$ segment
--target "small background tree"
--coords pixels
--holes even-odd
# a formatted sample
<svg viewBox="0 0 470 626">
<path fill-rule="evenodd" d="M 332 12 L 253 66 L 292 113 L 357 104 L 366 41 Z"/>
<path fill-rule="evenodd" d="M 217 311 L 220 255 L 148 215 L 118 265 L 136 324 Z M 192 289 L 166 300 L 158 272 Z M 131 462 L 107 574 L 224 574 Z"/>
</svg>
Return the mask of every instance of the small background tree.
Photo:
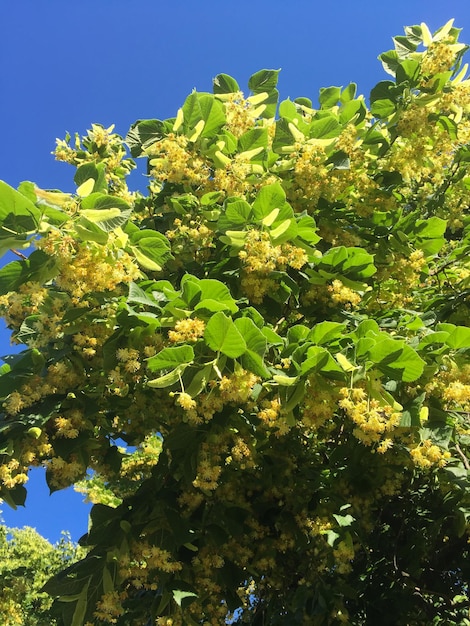
<svg viewBox="0 0 470 626">
<path fill-rule="evenodd" d="M 43 538 L 33 528 L 13 529 L 0 525 L 0 619 L 3 626 L 54 626 L 59 623 L 50 615 L 52 598 L 41 589 L 49 579 L 86 554 L 85 550 L 72 543 L 66 533 L 57 544 L 53 545 Z"/>
</svg>

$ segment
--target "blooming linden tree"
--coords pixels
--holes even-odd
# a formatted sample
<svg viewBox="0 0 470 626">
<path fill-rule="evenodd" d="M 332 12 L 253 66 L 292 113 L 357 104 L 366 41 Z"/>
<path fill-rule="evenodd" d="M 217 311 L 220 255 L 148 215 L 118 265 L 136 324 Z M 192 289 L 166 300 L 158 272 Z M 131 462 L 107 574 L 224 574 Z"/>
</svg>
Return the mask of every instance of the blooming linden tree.
<svg viewBox="0 0 470 626">
<path fill-rule="evenodd" d="M 303 97 L 278 103 L 277 70 L 262 70 L 250 77 L 247 96 L 231 76 L 217 75 L 211 93 L 191 93 L 173 119 L 136 121 L 124 141 L 110 129 L 94 124 L 86 136 L 58 141 L 55 157 L 75 167 L 75 194 L 44 190 L 27 181 L 15 189 L 0 183 L 0 249 L 17 251 L 18 258 L 0 270 L 0 310 L 22 352 L 6 358 L 0 375 L 0 496 L 11 506 L 24 504 L 29 467 L 44 466 L 51 491 L 77 484 L 94 503 L 88 534 L 81 540 L 87 555 L 51 579 L 44 588 L 54 598 L 53 615 L 64 626 L 265 624 L 270 625 L 469 625 L 470 535 L 470 81 L 462 61 L 466 49 L 451 21 L 432 35 L 425 24 L 409 27 L 380 58 L 389 77 L 372 88 L 369 106 L 353 85 L 320 89 L 318 106 Z M 148 194 L 130 192 L 125 179 L 135 165 L 126 150 L 148 162 Z"/>
</svg>

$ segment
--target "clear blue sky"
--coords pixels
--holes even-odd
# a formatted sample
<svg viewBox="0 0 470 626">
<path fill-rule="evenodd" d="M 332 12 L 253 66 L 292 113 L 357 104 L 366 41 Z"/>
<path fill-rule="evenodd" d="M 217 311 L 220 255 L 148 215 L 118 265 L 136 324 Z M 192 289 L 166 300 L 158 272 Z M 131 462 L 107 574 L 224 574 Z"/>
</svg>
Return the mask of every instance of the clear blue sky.
<svg viewBox="0 0 470 626">
<path fill-rule="evenodd" d="M 372 86 L 386 77 L 376 56 L 392 46 L 391 37 L 403 33 L 403 26 L 425 21 L 433 31 L 453 17 L 456 26 L 464 29 L 460 40 L 470 43 L 470 0 L 397 0 L 373 3 L 368 0 L 321 2 L 313 0 L 242 0 L 222 2 L 218 0 L 81 0 L 76 2 L 60 0 L 2 2 L 0 49 L 1 87 L 0 110 L 1 133 L 0 150 L 0 178 L 16 187 L 23 180 L 35 181 L 40 187 L 74 191 L 72 167 L 55 162 L 51 154 L 57 137 L 77 131 L 83 134 L 93 122 L 116 125 L 116 131 L 123 135 L 136 119 L 172 117 L 190 90 L 211 91 L 211 79 L 220 72 L 231 74 L 244 87 L 250 75 L 261 68 L 281 68 L 280 85 L 281 98 L 307 96 L 315 101 L 320 87 L 358 82 L 359 91 L 367 97 Z M 63 530 L 68 529 L 76 540 L 86 531 L 88 507 L 82 504 L 82 496 L 70 490 L 49 495 L 41 470 L 32 472 L 26 508 L 13 511 L 3 504 L 3 518 L 9 526 L 29 525 L 54 542 Z M 0 326 L 0 354 L 11 352 L 8 333 Z M 139 172 L 133 178 L 133 187 L 145 190 L 145 180 Z"/>
</svg>

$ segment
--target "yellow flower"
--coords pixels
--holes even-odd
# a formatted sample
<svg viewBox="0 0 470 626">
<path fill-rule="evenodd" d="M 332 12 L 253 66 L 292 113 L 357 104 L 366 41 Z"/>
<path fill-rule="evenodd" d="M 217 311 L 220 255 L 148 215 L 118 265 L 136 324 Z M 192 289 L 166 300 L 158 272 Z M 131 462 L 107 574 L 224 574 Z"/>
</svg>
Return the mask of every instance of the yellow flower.
<svg viewBox="0 0 470 626">
<path fill-rule="evenodd" d="M 181 393 L 180 393 L 177 399 L 177 403 L 184 409 L 187 411 L 191 410 L 196 408 L 196 401 L 188 394 L 184 392 L 183 392 Z"/>
<path fill-rule="evenodd" d="M 168 332 L 169 340 L 174 343 L 185 342 L 196 342 L 198 338 L 203 336 L 205 328 L 205 322 L 197 318 L 188 318 L 177 321 L 175 325 L 175 329 Z"/>
</svg>

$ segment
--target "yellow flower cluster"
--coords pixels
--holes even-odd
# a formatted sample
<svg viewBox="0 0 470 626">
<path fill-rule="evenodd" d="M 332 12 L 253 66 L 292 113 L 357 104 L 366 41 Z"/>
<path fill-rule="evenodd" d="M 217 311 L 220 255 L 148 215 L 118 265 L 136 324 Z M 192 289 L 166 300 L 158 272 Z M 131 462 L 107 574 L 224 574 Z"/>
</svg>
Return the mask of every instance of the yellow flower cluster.
<svg viewBox="0 0 470 626">
<path fill-rule="evenodd" d="M 443 92 L 439 99 L 438 109 L 441 111 L 451 115 L 459 121 L 458 134 L 460 140 L 465 144 L 468 140 L 467 136 L 468 130 L 468 122 L 465 118 L 459 119 L 463 111 L 464 113 L 470 113 L 470 81 L 467 80 L 462 83 L 454 85 L 447 91 Z M 461 136 L 463 132 L 463 137 Z"/>
<path fill-rule="evenodd" d="M 338 572 L 342 574 L 347 574 L 352 570 L 351 561 L 354 559 L 355 553 L 354 549 L 352 545 L 345 541 L 339 541 L 333 550 L 333 554 L 335 561 L 335 566 Z"/>
<path fill-rule="evenodd" d="M 70 364 L 65 362 L 58 362 L 49 366 L 45 377 L 36 376 L 32 378 L 30 382 L 23 385 L 19 391 L 15 391 L 10 394 L 3 403 L 3 407 L 7 414 L 11 415 L 15 415 L 24 408 L 31 406 L 46 396 L 58 393 L 63 393 L 74 387 L 79 385 L 85 373 L 80 374 L 76 372 Z"/>
<path fill-rule="evenodd" d="M 82 424 L 83 417 L 80 411 L 75 410 L 69 412 L 70 417 L 66 417 L 60 416 L 54 419 L 54 423 L 56 430 L 55 436 L 61 438 L 66 438 L 73 439 L 79 436 L 79 430 L 78 426 Z"/>
<path fill-rule="evenodd" d="M 399 172 L 407 185 L 403 190 L 409 193 L 416 193 L 418 186 L 423 186 L 419 196 L 424 200 L 427 196 L 437 185 L 441 184 L 453 163 L 455 152 L 458 145 L 447 131 L 435 122 L 431 114 L 441 114 L 438 106 L 428 107 L 415 102 L 410 104 L 406 110 L 402 112 L 398 124 L 401 132 L 380 164 L 387 170 Z"/>
<path fill-rule="evenodd" d="M 195 510 L 200 506 L 204 499 L 204 495 L 200 492 L 197 492 L 195 489 L 183 491 L 178 498 L 178 504 L 182 507 L 183 511 L 183 516 L 188 516 Z"/>
<path fill-rule="evenodd" d="M 337 223 L 326 223 L 320 220 L 318 233 L 324 241 L 329 243 L 333 246 L 359 247 L 362 243 L 361 238 L 353 232 L 352 233 L 350 228 L 341 228 L 341 225 Z"/>
<path fill-rule="evenodd" d="M 247 193 L 253 186 L 248 178 L 252 171 L 251 165 L 246 161 L 234 158 L 224 167 L 215 169 L 213 176 L 207 188 L 207 191 L 211 190 L 218 191 L 224 191 L 227 196 L 237 196 L 244 198 Z"/>
<path fill-rule="evenodd" d="M 289 190 L 289 199 L 296 201 L 308 200 L 308 206 L 314 209 L 320 197 L 325 195 L 325 191 L 328 186 L 328 177 L 329 171 L 326 165 L 327 156 L 324 146 L 312 142 L 303 144 L 296 144 L 296 151 L 289 157 L 294 158 L 293 175 L 293 185 L 291 190 Z"/>
<path fill-rule="evenodd" d="M 56 160 L 60 162 L 65 162 L 70 164 L 74 164 L 76 157 L 76 149 L 72 148 L 66 140 L 62 140 L 58 138 L 56 140 L 56 147 L 54 153 Z M 80 143 L 76 144 L 76 148 L 78 148 Z"/>
<path fill-rule="evenodd" d="M 60 273 L 55 280 L 57 286 L 65 291 L 71 293 L 73 304 L 84 304 L 83 297 L 93 292 L 113 291 L 123 283 L 128 283 L 140 277 L 141 273 L 133 258 L 122 250 L 118 252 L 111 249 L 88 242 L 79 246 L 74 256 L 67 259 L 61 259 Z"/>
<path fill-rule="evenodd" d="M 237 138 L 252 128 L 261 112 L 259 108 L 255 107 L 249 100 L 244 98 L 244 94 L 240 91 L 229 95 L 224 99 L 224 103 L 226 119 L 226 129 L 230 132 Z"/>
<path fill-rule="evenodd" d="M 181 563 L 173 559 L 172 555 L 166 550 L 154 545 L 149 541 L 144 538 L 133 541 L 130 546 L 129 553 L 120 555 L 119 568 L 119 575 L 122 580 L 126 581 L 126 588 L 130 585 L 137 589 L 157 590 L 158 586 L 158 572 L 173 573 L 181 571 L 182 567 Z"/>
<path fill-rule="evenodd" d="M 178 135 L 174 133 L 170 133 L 163 139 L 152 145 L 147 151 L 150 157 L 151 173 L 154 178 L 161 183 L 181 183 L 197 187 L 205 184 L 211 175 L 211 171 L 209 166 L 197 152 L 192 149 L 192 145 L 188 138 L 184 135 Z"/>
<path fill-rule="evenodd" d="M 205 327 L 205 322 L 197 318 L 185 318 L 177 321 L 175 325 L 174 330 L 170 330 L 168 333 L 169 340 L 173 343 L 188 342 L 195 342 L 204 335 Z"/>
<path fill-rule="evenodd" d="M 32 281 L 28 281 L 20 286 L 18 291 L 10 292 L 0 296 L 0 312 L 5 321 L 6 325 L 14 329 L 18 329 L 26 317 L 38 313 L 49 292 L 39 283 Z"/>
<path fill-rule="evenodd" d="M 415 465 L 423 469 L 428 469 L 432 467 L 444 467 L 452 456 L 449 451 L 441 449 L 438 445 L 433 444 L 431 440 L 428 439 L 423 441 L 418 445 L 410 450 L 410 455 L 412 460 Z"/>
<path fill-rule="evenodd" d="M 448 406 L 457 405 L 462 411 L 470 412 L 470 384 L 464 384 L 459 381 L 452 381 L 443 393 L 443 398 L 446 402 Z"/>
<path fill-rule="evenodd" d="M 184 224 L 180 218 L 175 218 L 173 225 L 173 229 L 166 232 L 165 234 L 172 244 L 172 251 L 175 256 L 180 257 L 182 264 L 184 258 L 188 256 L 192 258 L 195 257 L 200 263 L 207 259 L 210 252 L 210 248 L 214 247 L 213 240 L 213 231 L 198 220 L 190 219 L 188 224 Z"/>
<path fill-rule="evenodd" d="M 446 369 L 439 371 L 434 377 L 432 381 L 427 384 L 425 388 L 427 393 L 441 399 L 446 410 L 453 410 L 457 409 L 466 412 L 470 412 L 470 365 L 465 364 L 459 367 L 455 362 L 449 362 Z"/>
<path fill-rule="evenodd" d="M 255 385 L 259 380 L 259 377 L 251 372 L 239 367 L 237 367 L 231 376 L 222 376 L 218 385 L 218 389 L 220 396 L 224 403 L 243 404 L 247 402 L 252 392 Z"/>
<path fill-rule="evenodd" d="M 75 490 L 86 495 L 86 501 L 96 504 L 102 504 L 115 508 L 121 504 L 124 497 L 133 494 L 139 483 L 150 476 L 153 467 L 157 464 L 161 449 L 161 438 L 154 434 L 149 434 L 144 439 L 143 443 L 135 450 L 126 454 L 125 448 L 120 450 L 123 456 L 118 476 L 109 473 L 109 468 L 99 460 L 92 459 L 91 464 L 96 473 L 92 476 L 80 481 L 74 485 Z"/>
<path fill-rule="evenodd" d="M 420 283 L 420 276 L 427 263 L 426 259 L 422 250 L 414 250 L 408 256 L 402 255 L 394 255 L 390 263 L 385 266 L 379 266 L 376 278 L 377 283 L 381 286 L 377 298 L 369 303 L 370 308 L 375 308 L 377 305 L 382 306 L 390 306 L 405 307 L 413 301 L 414 293 L 417 289 Z"/>
<path fill-rule="evenodd" d="M 302 422 L 305 427 L 309 429 L 317 430 L 326 424 L 333 416 L 337 408 L 338 396 L 338 387 L 331 381 L 326 380 L 322 377 L 313 375 L 308 378 L 307 391 L 301 406 L 302 414 Z"/>
<path fill-rule="evenodd" d="M 226 404 L 234 404 L 240 409 L 244 406 L 250 406 L 250 397 L 254 387 L 259 380 L 258 376 L 238 366 L 230 376 L 223 376 L 218 380 L 214 380 L 209 383 L 209 391 L 202 393 L 195 400 L 186 392 L 179 393 L 175 402 L 185 410 L 185 419 L 190 423 L 196 425 L 201 423 L 210 421 L 216 413 L 220 412 Z"/>
<path fill-rule="evenodd" d="M 281 412 L 281 405 L 280 400 L 276 398 L 272 400 L 264 400 L 262 403 L 262 408 L 258 412 L 258 417 L 262 422 L 266 426 L 271 429 L 280 426 L 279 420 Z"/>
<path fill-rule="evenodd" d="M 361 296 L 350 288 L 345 286 L 339 279 L 334 279 L 327 289 L 330 294 L 331 302 L 331 306 L 338 305 L 344 305 L 348 309 L 356 307 L 361 303 Z"/>
<path fill-rule="evenodd" d="M 100 601 L 97 602 L 96 607 L 96 611 L 93 613 L 94 617 L 106 623 L 111 624 L 117 623 L 117 618 L 124 614 L 124 610 L 122 604 L 122 596 L 116 591 L 111 591 L 102 595 Z"/>
<path fill-rule="evenodd" d="M 273 293 L 277 291 L 279 285 L 276 280 L 260 275 L 253 273 L 243 273 L 241 279 L 240 283 L 243 292 L 252 304 L 261 304 L 266 294 Z"/>
<path fill-rule="evenodd" d="M 123 363 L 123 367 L 126 372 L 133 374 L 139 371 L 141 367 L 140 356 L 140 351 L 132 348 L 121 348 L 116 351 L 116 356 L 119 362 Z"/>
<path fill-rule="evenodd" d="M 125 177 L 135 167 L 135 163 L 130 159 L 126 157 L 127 152 L 122 138 L 113 132 L 114 125 L 106 128 L 98 124 L 92 124 L 92 128 L 88 131 L 86 136 L 80 138 L 79 134 L 75 135 L 73 148 L 70 144 L 70 136 L 63 140 L 57 139 L 54 153 L 56 160 L 66 162 L 77 167 L 85 163 L 103 163 L 105 167 L 105 176 L 109 186 L 109 192 L 131 202 L 135 194 L 129 192 L 126 182 Z"/>
<path fill-rule="evenodd" d="M 421 58 L 421 71 L 424 77 L 423 86 L 427 85 L 429 81 L 428 79 L 440 73 L 448 71 L 453 68 L 456 58 L 456 50 L 454 46 L 443 41 L 436 41 L 431 43 Z"/>
<path fill-rule="evenodd" d="M 241 469 L 245 469 L 249 467 L 254 467 L 254 461 L 252 457 L 252 451 L 245 441 L 242 437 L 238 436 L 235 440 L 235 442 L 231 450 L 231 454 L 226 459 L 226 464 L 229 464 L 235 461 Z"/>
<path fill-rule="evenodd" d="M 362 142 L 358 138 L 358 130 L 355 124 L 350 123 L 344 128 L 339 136 L 336 141 L 335 145 L 335 149 L 347 153 L 350 158 L 355 156 Z"/>
<path fill-rule="evenodd" d="M 189 412 L 195 409 L 197 405 L 195 400 L 187 393 L 183 392 L 182 392 L 178 394 L 177 401 L 176 401 L 184 410 Z"/>
<path fill-rule="evenodd" d="M 347 310 L 355 309 L 361 302 L 361 294 L 344 285 L 342 281 L 338 279 L 334 279 L 331 284 L 323 285 L 319 285 L 313 284 L 308 286 L 308 288 L 302 295 L 302 302 L 305 306 L 309 306 L 313 305 L 325 310 L 328 308 L 341 307 Z"/>
<path fill-rule="evenodd" d="M 13 489 L 17 485 L 21 485 L 27 482 L 28 478 L 25 468 L 21 468 L 19 461 L 17 459 L 13 459 L 5 463 L 0 465 L 0 483 L 8 489 Z"/>
<path fill-rule="evenodd" d="M 339 402 L 339 406 L 344 410 L 346 414 L 356 425 L 353 431 L 354 436 L 366 445 L 371 445 L 380 442 L 384 434 L 392 432 L 398 425 L 402 414 L 389 405 L 382 403 L 375 399 L 368 397 L 365 390 L 359 387 L 350 389 L 344 387 L 339 391 L 342 398 Z M 383 453 L 390 446 L 388 442 L 378 450 Z"/>
<path fill-rule="evenodd" d="M 45 465 L 49 474 L 49 480 L 50 484 L 59 489 L 65 488 L 73 484 L 85 476 L 87 468 L 78 458 L 76 455 L 71 455 L 69 462 L 60 456 L 53 457 L 45 462 Z"/>
<path fill-rule="evenodd" d="M 269 233 L 252 228 L 246 235 L 244 246 L 238 255 L 243 264 L 243 273 L 241 283 L 242 288 L 253 303 L 260 303 L 265 295 L 277 284 L 269 278 L 269 274 L 276 270 L 284 271 L 287 266 L 299 270 L 308 262 L 308 258 L 304 250 L 288 243 L 273 246 Z"/>
<path fill-rule="evenodd" d="M 210 458 L 203 458 L 198 464 L 196 477 L 192 483 L 194 487 L 203 491 L 212 491 L 218 488 L 218 480 L 222 472 L 222 467 L 219 465 L 214 463 L 214 460 Z"/>
</svg>

